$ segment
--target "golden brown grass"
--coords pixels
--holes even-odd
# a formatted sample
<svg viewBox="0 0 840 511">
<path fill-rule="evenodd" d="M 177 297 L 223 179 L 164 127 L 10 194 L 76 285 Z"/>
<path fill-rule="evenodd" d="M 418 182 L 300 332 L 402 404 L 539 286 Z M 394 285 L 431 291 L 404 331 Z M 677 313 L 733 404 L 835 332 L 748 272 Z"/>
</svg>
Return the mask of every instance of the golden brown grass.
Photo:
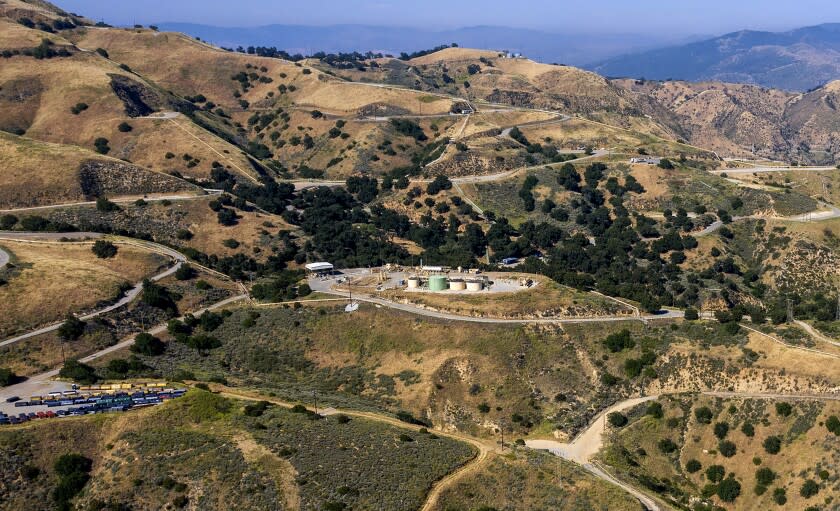
<svg viewBox="0 0 840 511">
<path fill-rule="evenodd" d="M 231 256 L 237 253 L 243 252 L 257 259 L 262 259 L 270 255 L 268 249 L 258 254 L 253 252 L 253 247 L 261 247 L 260 240 L 263 230 L 275 235 L 280 230 L 287 230 L 292 229 L 280 216 L 256 212 L 246 212 L 237 210 L 237 215 L 240 217 L 236 226 L 223 226 L 218 223 L 217 214 L 208 206 L 208 202 L 213 199 L 208 199 L 184 201 L 174 201 L 169 207 L 158 203 L 150 204 L 152 214 L 159 210 L 162 214 L 166 210 L 171 210 L 184 215 L 184 221 L 189 223 L 189 230 L 194 234 L 193 238 L 182 243 L 188 246 L 209 254 L 215 254 L 221 256 Z M 231 249 L 224 246 L 222 242 L 229 239 L 235 239 L 241 244 L 237 249 Z M 270 223 L 273 227 L 263 226 L 266 222 Z"/>
<path fill-rule="evenodd" d="M 154 273 L 167 262 L 164 257 L 133 247 L 120 246 L 117 256 L 111 259 L 99 259 L 92 253 L 90 244 L 76 243 L 28 243 L 3 240 L 1 245 L 14 256 L 13 263 L 18 269 L 7 279 L 8 283 L 0 288 L 0 301 L 3 305 L 4 314 L 0 315 L 0 331 L 4 338 L 16 331 L 25 330 L 61 319 L 69 313 L 91 309 L 100 301 L 114 298 L 121 283 L 128 282 L 133 284 Z"/>
<path fill-rule="evenodd" d="M 40 60 L 24 57 L 5 59 L 0 71 L 0 86 L 16 83 L 17 87 L 32 93 L 25 101 L 0 101 L 0 124 L 25 128 L 27 137 L 48 142 L 76 145 L 93 150 L 93 141 L 99 137 L 107 138 L 111 149 L 109 156 L 124 159 L 161 171 L 176 170 L 187 176 L 204 177 L 209 176 L 212 160 L 231 166 L 234 172 L 251 173 L 250 166 L 238 148 L 203 130 L 184 117 L 171 121 L 135 119 L 127 117 L 123 104 L 111 89 L 109 74 L 125 75 L 135 80 L 143 80 L 120 69 L 96 54 L 78 53 L 72 57 Z M 201 160 L 198 166 L 190 169 L 180 157 L 186 153 Z M 90 107 L 78 115 L 72 115 L 71 108 L 78 103 L 86 103 Z M 121 122 L 128 122 L 134 129 L 124 134 L 117 129 Z M 168 161 L 164 157 L 168 151 L 179 157 Z"/>
<path fill-rule="evenodd" d="M 0 175 L 0 208 L 30 207 L 81 201 L 87 200 L 81 190 L 78 168 L 85 161 L 116 162 L 115 160 L 75 146 L 47 143 L 0 132 L 0 167 L 3 171 Z M 173 192 L 180 188 L 173 183 Z M 183 182 L 183 189 L 191 186 Z M 141 189 L 134 195 L 142 196 Z"/>
<path fill-rule="evenodd" d="M 497 318 L 520 318 L 578 316 L 596 316 L 615 313 L 632 315 L 632 310 L 617 303 L 590 293 L 581 292 L 555 283 L 546 278 L 532 275 L 527 275 L 539 283 L 535 287 L 517 292 L 494 293 L 486 292 L 470 294 L 415 292 L 396 290 L 384 291 L 382 295 L 394 301 L 407 301 L 428 306 L 435 309 L 464 315 Z M 491 280 L 517 279 L 517 274 L 493 274 Z"/>
</svg>

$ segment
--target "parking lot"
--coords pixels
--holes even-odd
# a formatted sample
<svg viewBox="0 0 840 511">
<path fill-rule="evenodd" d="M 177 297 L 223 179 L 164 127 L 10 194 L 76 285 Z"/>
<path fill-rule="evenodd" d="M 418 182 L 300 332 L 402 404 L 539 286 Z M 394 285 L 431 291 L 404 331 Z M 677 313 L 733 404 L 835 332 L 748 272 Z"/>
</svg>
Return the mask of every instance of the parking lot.
<svg viewBox="0 0 840 511">
<path fill-rule="evenodd" d="M 183 396 L 188 389 L 168 387 L 162 383 L 152 384 L 116 384 L 92 387 L 83 387 L 67 384 L 65 390 L 54 389 L 46 395 L 24 396 L 9 396 L 0 405 L 0 425 L 18 424 L 30 421 L 107 412 L 126 411 L 134 408 L 152 406 Z"/>
</svg>

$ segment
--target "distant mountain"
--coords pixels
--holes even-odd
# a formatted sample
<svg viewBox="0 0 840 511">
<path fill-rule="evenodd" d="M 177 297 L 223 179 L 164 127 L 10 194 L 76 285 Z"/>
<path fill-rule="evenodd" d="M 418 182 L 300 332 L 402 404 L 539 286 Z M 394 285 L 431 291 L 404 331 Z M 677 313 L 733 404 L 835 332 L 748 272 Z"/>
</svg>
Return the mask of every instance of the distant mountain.
<svg viewBox="0 0 840 511">
<path fill-rule="evenodd" d="M 224 47 L 273 46 L 291 53 L 311 54 L 320 51 L 330 52 L 375 51 L 397 55 L 401 52 L 412 52 L 455 42 L 464 47 L 520 52 L 532 59 L 543 62 L 579 65 L 608 58 L 629 51 L 641 51 L 677 42 L 672 38 L 634 34 L 621 34 L 589 36 L 578 34 L 545 32 L 536 30 L 493 26 L 477 26 L 438 31 L 404 27 L 391 27 L 360 25 L 308 26 L 294 25 L 271 25 L 245 28 L 223 27 L 184 23 L 158 23 L 160 29 L 185 33 Z"/>
<path fill-rule="evenodd" d="M 592 70 L 609 77 L 644 78 L 658 80 L 673 79 L 693 81 L 711 80 L 751 84 L 796 91 L 806 91 L 840 78 L 840 24 L 825 24 L 779 33 L 752 31 L 741 31 L 698 42 L 615 57 L 587 67 Z"/>
</svg>

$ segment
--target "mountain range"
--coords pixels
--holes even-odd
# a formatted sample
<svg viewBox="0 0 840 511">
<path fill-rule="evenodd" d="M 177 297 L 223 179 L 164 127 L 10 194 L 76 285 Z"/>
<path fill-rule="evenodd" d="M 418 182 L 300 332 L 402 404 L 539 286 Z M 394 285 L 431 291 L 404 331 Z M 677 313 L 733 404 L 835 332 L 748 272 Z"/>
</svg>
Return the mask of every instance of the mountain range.
<svg viewBox="0 0 840 511">
<path fill-rule="evenodd" d="M 780 33 L 745 30 L 698 42 L 617 56 L 587 67 L 605 76 L 640 78 L 659 80 L 674 79 L 692 81 L 716 81 L 752 84 L 795 91 L 807 91 L 840 77 L 840 24 L 824 24 Z"/>
<path fill-rule="evenodd" d="M 454 42 L 465 47 L 513 51 L 542 62 L 554 62 L 579 66 L 608 58 L 630 51 L 642 51 L 669 44 L 684 43 L 686 38 L 676 40 L 672 37 L 653 35 L 625 34 L 605 34 L 593 37 L 580 34 L 548 32 L 530 29 L 495 26 L 475 26 L 438 31 L 418 28 L 365 25 L 353 25 L 313 26 L 276 24 L 256 27 L 224 27 L 187 23 L 157 23 L 162 30 L 186 33 L 223 47 L 256 46 L 274 47 L 293 53 L 311 54 L 319 51 L 330 52 L 372 51 L 398 55 L 402 52 L 412 52 Z"/>
</svg>

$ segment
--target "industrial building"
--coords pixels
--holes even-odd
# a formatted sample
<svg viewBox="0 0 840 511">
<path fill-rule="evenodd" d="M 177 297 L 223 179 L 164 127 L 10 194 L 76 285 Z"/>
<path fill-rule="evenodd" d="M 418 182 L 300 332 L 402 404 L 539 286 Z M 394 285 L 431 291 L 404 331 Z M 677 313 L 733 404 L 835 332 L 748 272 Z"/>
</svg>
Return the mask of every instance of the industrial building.
<svg viewBox="0 0 840 511">
<path fill-rule="evenodd" d="M 326 262 L 316 262 L 304 265 L 307 273 L 317 275 L 331 275 L 334 271 L 334 265 L 330 263 Z"/>
</svg>

